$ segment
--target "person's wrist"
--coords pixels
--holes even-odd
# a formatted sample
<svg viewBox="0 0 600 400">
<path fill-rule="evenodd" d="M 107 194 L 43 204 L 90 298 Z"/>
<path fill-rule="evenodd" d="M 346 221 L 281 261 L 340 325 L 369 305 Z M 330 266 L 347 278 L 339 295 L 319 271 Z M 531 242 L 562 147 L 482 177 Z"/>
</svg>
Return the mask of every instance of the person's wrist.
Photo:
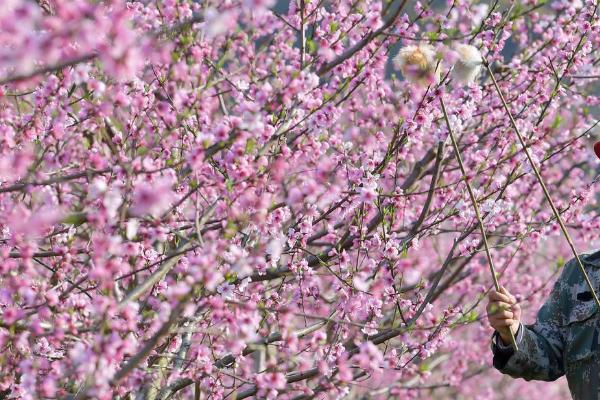
<svg viewBox="0 0 600 400">
<path fill-rule="evenodd" d="M 513 325 L 506 330 L 500 331 L 498 332 L 501 341 L 504 346 L 508 346 L 512 343 L 512 339 L 510 333 L 511 330 L 516 338 L 520 322 L 518 322 L 514 325 Z"/>
<path fill-rule="evenodd" d="M 511 343 L 511 339 L 510 335 L 506 332 L 499 332 L 499 336 L 501 341 L 501 344 L 506 346 L 510 344 Z"/>
</svg>

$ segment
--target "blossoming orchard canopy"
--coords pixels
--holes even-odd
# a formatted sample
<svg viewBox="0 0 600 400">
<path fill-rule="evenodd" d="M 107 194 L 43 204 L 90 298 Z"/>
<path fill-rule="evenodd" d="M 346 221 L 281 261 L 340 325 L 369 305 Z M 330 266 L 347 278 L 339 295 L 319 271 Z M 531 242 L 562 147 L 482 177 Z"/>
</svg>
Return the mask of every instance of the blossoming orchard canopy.
<svg viewBox="0 0 600 400">
<path fill-rule="evenodd" d="M 359 398 L 446 399 L 569 398 L 566 381 L 528 382 L 503 376 L 492 367 L 491 329 L 485 317 L 485 295 L 503 285 L 521 301 L 523 323 L 531 324 L 566 262 L 600 246 L 596 179 L 599 150 L 600 26 L 596 1 L 578 1 L 237 0 L 99 1 L 3 0 L 0 17 L 0 398 L 128 399 Z"/>
</svg>

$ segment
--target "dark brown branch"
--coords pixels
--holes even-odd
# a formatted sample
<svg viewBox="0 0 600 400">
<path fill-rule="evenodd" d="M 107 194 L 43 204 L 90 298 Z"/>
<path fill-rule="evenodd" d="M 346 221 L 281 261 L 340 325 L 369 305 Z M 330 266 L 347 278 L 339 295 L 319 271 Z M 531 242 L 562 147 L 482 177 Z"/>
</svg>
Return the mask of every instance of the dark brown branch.
<svg viewBox="0 0 600 400">
<path fill-rule="evenodd" d="M 352 47 L 330 62 L 322 66 L 317 72 L 318 75 L 323 75 L 330 71 L 338 65 L 350 58 L 368 44 L 374 39 L 381 34 L 393 24 L 404 7 L 408 0 L 402 0 L 402 2 L 392 16 L 378 29 L 370 33 Z"/>
</svg>

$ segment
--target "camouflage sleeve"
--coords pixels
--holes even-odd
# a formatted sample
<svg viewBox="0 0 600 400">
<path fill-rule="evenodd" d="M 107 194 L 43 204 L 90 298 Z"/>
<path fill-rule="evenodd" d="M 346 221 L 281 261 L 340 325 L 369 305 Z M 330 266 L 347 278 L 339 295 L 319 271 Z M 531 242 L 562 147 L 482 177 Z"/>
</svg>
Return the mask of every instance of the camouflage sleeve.
<svg viewBox="0 0 600 400">
<path fill-rule="evenodd" d="M 562 316 L 560 303 L 561 277 L 555 284 L 553 289 L 547 300 L 538 313 L 536 323 L 532 325 L 521 325 L 518 334 L 519 340 L 517 353 L 512 347 L 497 346 L 493 340 L 492 349 L 494 355 L 493 366 L 501 372 L 516 378 L 523 378 L 527 380 L 534 380 L 553 381 L 564 375 L 563 353 L 564 347 L 564 335 L 561 325 Z"/>
</svg>

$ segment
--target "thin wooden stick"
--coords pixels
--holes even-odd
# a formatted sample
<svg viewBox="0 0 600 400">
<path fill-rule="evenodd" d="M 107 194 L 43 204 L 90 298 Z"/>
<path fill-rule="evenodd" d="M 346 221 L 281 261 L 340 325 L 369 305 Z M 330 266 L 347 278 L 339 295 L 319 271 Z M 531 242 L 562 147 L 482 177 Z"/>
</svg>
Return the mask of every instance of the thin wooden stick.
<svg viewBox="0 0 600 400">
<path fill-rule="evenodd" d="M 496 291 L 500 291 L 500 287 L 487 239 L 487 237 L 475 195 L 469 182 L 457 142 L 452 129 L 444 102 L 443 95 L 440 99 L 441 106 L 445 120 L 456 156 L 461 172 L 463 176 L 472 205 L 476 216 L 482 237 L 486 255 L 493 281 Z M 512 329 L 509 328 L 511 343 L 516 352 L 518 350 L 518 346 Z"/>
<path fill-rule="evenodd" d="M 537 180 L 542 189 L 547 201 L 548 201 L 558 223 L 568 243 L 587 284 L 590 289 L 595 302 L 600 310 L 600 301 L 593 286 L 590 279 L 576 250 L 573 242 L 560 214 L 550 196 L 537 167 L 533 161 L 527 146 L 526 145 L 523 136 L 518 128 L 510 110 L 494 76 L 488 63 L 484 61 L 484 64 L 491 78 L 495 88 L 506 112 L 509 118 L 511 124 L 516 134 L 530 164 L 533 170 Z"/>
</svg>

